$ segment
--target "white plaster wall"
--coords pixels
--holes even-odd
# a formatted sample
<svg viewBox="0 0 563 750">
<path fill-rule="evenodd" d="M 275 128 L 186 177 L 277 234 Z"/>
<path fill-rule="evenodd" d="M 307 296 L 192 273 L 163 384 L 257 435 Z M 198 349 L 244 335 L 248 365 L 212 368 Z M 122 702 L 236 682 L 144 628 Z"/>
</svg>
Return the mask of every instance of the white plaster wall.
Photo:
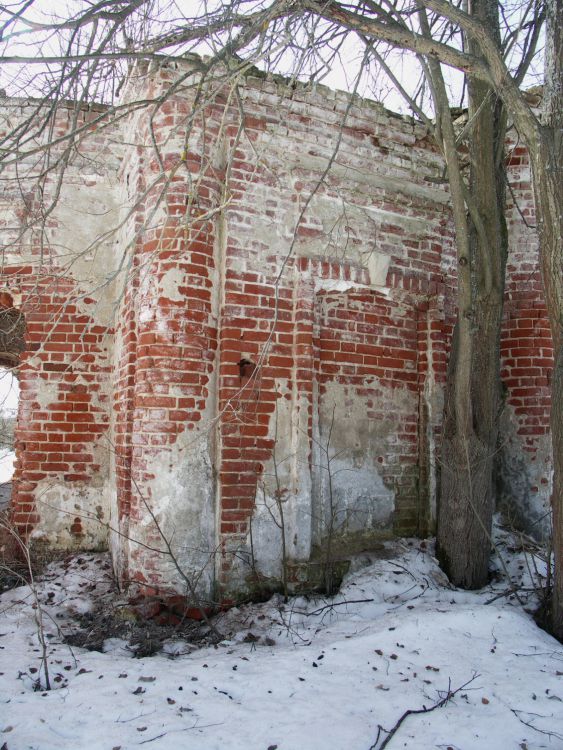
<svg viewBox="0 0 563 750">
<path fill-rule="evenodd" d="M 366 418 L 366 406 L 361 397 L 354 397 L 354 388 L 337 382 L 328 383 L 319 403 L 315 426 L 313 457 L 313 488 L 312 509 L 315 546 L 325 546 L 328 533 L 332 533 L 335 538 L 372 532 L 387 535 L 392 531 L 395 503 L 395 489 L 386 485 L 381 475 L 381 465 L 377 458 L 383 455 L 386 465 L 395 462 L 394 452 L 400 451 L 397 445 L 397 435 L 402 413 L 415 413 L 417 408 L 417 396 L 406 389 L 390 389 L 373 382 L 373 399 L 389 416 L 379 420 Z"/>
<path fill-rule="evenodd" d="M 90 482 L 68 484 L 58 481 L 46 479 L 39 482 L 35 490 L 36 508 L 39 520 L 32 533 L 31 538 L 32 543 L 38 541 L 52 549 L 107 549 L 108 536 L 110 487 L 107 477 L 100 475 Z M 81 533 L 75 534 L 70 531 L 75 519 L 80 519 Z"/>
</svg>

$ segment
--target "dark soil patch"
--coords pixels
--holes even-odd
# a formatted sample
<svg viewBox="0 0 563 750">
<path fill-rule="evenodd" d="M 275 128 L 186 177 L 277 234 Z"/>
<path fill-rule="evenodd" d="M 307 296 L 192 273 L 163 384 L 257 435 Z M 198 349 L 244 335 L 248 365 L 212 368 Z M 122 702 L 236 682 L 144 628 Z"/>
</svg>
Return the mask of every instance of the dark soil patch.
<svg viewBox="0 0 563 750">
<path fill-rule="evenodd" d="M 64 637 L 65 642 L 72 646 L 76 646 L 96 651 L 104 651 L 104 643 L 111 638 L 122 639 L 133 656 L 138 658 L 150 656 L 162 652 L 167 641 L 184 641 L 188 650 L 211 645 L 216 642 L 216 638 L 205 623 L 185 618 L 170 624 L 170 618 L 166 618 L 166 613 L 160 615 L 159 619 L 145 619 L 139 613 L 136 607 L 128 604 L 117 605 L 108 613 L 106 604 L 104 611 L 100 610 L 81 615 L 76 620 L 76 629 Z"/>
</svg>

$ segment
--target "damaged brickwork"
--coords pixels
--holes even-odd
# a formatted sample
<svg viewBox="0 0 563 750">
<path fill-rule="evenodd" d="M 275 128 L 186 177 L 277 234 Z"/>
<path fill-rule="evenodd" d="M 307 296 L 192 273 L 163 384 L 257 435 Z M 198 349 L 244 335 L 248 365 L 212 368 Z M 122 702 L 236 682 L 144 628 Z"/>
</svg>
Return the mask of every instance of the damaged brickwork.
<svg viewBox="0 0 563 750">
<path fill-rule="evenodd" d="M 337 559 L 392 535 L 431 532 L 437 500 L 440 422 L 448 348 L 455 314 L 453 231 L 441 160 L 423 126 L 369 101 L 352 102 L 347 94 L 250 75 L 237 88 L 209 83 L 201 95 L 197 71 L 152 63 L 138 66 L 126 86 L 123 102 L 131 111 L 113 124 L 102 107 L 80 111 L 78 145 L 67 163 L 60 193 L 46 224 L 39 221 L 42 205 L 56 196 L 57 179 L 43 181 L 40 206 L 33 158 L 17 180 L 14 160 L 3 171 L 0 223 L 3 243 L 0 313 L 25 322 L 25 346 L 8 342 L 2 326 L 0 359 L 17 369 L 21 393 L 16 439 L 17 461 L 11 511 L 16 526 L 33 541 L 64 549 L 110 547 L 120 581 L 149 593 L 186 590 L 186 576 L 204 599 L 225 599 L 284 578 L 296 587 L 330 554 Z M 508 211 L 510 250 L 502 347 L 505 396 L 497 471 L 499 503 L 515 522 L 546 531 L 551 466 L 549 447 L 549 383 L 552 350 L 538 272 L 533 200 L 526 151 L 509 144 L 510 200 Z M 5 100 L 0 127 L 4 132 L 33 111 L 33 101 Z M 76 113 L 70 105 L 56 113 L 61 141 L 76 127 Z"/>
</svg>

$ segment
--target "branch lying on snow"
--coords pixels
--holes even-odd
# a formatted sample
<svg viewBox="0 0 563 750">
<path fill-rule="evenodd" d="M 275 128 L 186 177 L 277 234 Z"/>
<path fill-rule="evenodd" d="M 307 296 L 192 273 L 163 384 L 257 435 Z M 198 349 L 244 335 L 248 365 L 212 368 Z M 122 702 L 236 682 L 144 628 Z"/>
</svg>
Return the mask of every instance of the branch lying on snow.
<svg viewBox="0 0 563 750">
<path fill-rule="evenodd" d="M 508 597 L 514 594 L 518 591 L 521 593 L 532 593 L 537 591 L 537 588 L 523 587 L 511 587 L 497 594 L 491 598 L 485 601 L 484 605 L 488 605 L 496 601 L 501 598 Z"/>
<path fill-rule="evenodd" d="M 410 715 L 423 714 L 429 713 L 444 706 L 452 700 L 455 695 L 464 689 L 480 676 L 475 672 L 472 677 L 466 682 L 454 690 L 451 690 L 451 682 L 449 682 L 448 689 L 445 695 L 438 701 L 430 707 L 423 706 L 421 709 L 409 709 L 405 711 L 392 728 L 391 730 L 387 730 L 378 724 L 378 732 L 375 742 L 370 746 L 369 750 L 384 750 L 403 723 Z M 379 747 L 378 745 L 382 731 L 388 734 Z"/>
<path fill-rule="evenodd" d="M 160 734 L 148 739 L 141 741 L 139 745 L 147 744 L 163 737 L 171 733 L 178 732 L 176 733 L 189 731 L 193 729 L 201 729 L 218 726 L 222 726 L 223 722 L 219 722 L 202 725 L 197 722 L 191 726 L 176 730 L 171 730 L 163 732 Z M 4 750 L 1 747 L 0 750 Z"/>
<path fill-rule="evenodd" d="M 373 598 L 365 598 L 367 599 L 350 600 L 346 600 L 338 602 L 333 602 L 310 612 L 301 611 L 297 613 L 306 616 L 314 616 L 319 614 L 328 609 L 331 609 L 340 606 L 351 604 L 367 603 L 375 601 Z"/>
<path fill-rule="evenodd" d="M 535 716 L 541 718 L 552 718 L 552 717 L 540 715 L 541 714 L 533 714 L 529 712 L 525 712 L 517 709 L 510 709 L 516 718 L 523 724 L 537 732 L 546 735 L 550 737 L 554 737 L 561 740 L 563 736 L 555 732 L 540 729 L 533 724 L 532 721 L 526 721 L 518 714 L 525 713 L 529 716 Z"/>
</svg>

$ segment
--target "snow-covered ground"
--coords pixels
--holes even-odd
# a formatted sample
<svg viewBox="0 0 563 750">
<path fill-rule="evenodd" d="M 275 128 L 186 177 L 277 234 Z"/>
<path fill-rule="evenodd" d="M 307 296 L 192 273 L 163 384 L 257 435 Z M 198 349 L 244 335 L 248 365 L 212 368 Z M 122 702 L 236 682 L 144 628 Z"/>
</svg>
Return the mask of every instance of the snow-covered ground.
<svg viewBox="0 0 563 750">
<path fill-rule="evenodd" d="M 334 600 L 295 598 L 286 603 L 278 596 L 265 604 L 248 605 L 227 612 L 215 623 L 226 638 L 216 646 L 195 650 L 182 642 L 169 643 L 165 654 L 135 659 L 119 640 L 106 643 L 106 654 L 71 648 L 62 642 L 59 629 L 69 629 L 72 614 L 88 611 L 112 588 L 110 565 L 104 555 L 82 555 L 51 565 L 37 586 L 47 641 L 49 669 L 54 690 L 37 689 L 41 668 L 34 592 L 26 586 L 3 593 L 0 603 L 0 746 L 6 750 L 127 749 L 145 745 L 152 750 L 183 748 L 195 750 L 378 750 L 406 710 L 431 709 L 451 692 L 451 700 L 429 712 L 408 715 L 388 743 L 388 748 L 478 750 L 563 749 L 563 647 L 538 627 L 515 598 L 507 595 L 507 582 L 501 578 L 482 591 L 468 594 L 451 588 L 433 559 L 431 542 L 407 541 L 388 544 L 388 559 L 360 558 Z M 526 590 L 537 560 L 516 551 L 509 556 L 511 571 Z M 502 549 L 515 543 L 501 534 Z M 531 604 L 532 593 L 521 594 Z"/>
</svg>

